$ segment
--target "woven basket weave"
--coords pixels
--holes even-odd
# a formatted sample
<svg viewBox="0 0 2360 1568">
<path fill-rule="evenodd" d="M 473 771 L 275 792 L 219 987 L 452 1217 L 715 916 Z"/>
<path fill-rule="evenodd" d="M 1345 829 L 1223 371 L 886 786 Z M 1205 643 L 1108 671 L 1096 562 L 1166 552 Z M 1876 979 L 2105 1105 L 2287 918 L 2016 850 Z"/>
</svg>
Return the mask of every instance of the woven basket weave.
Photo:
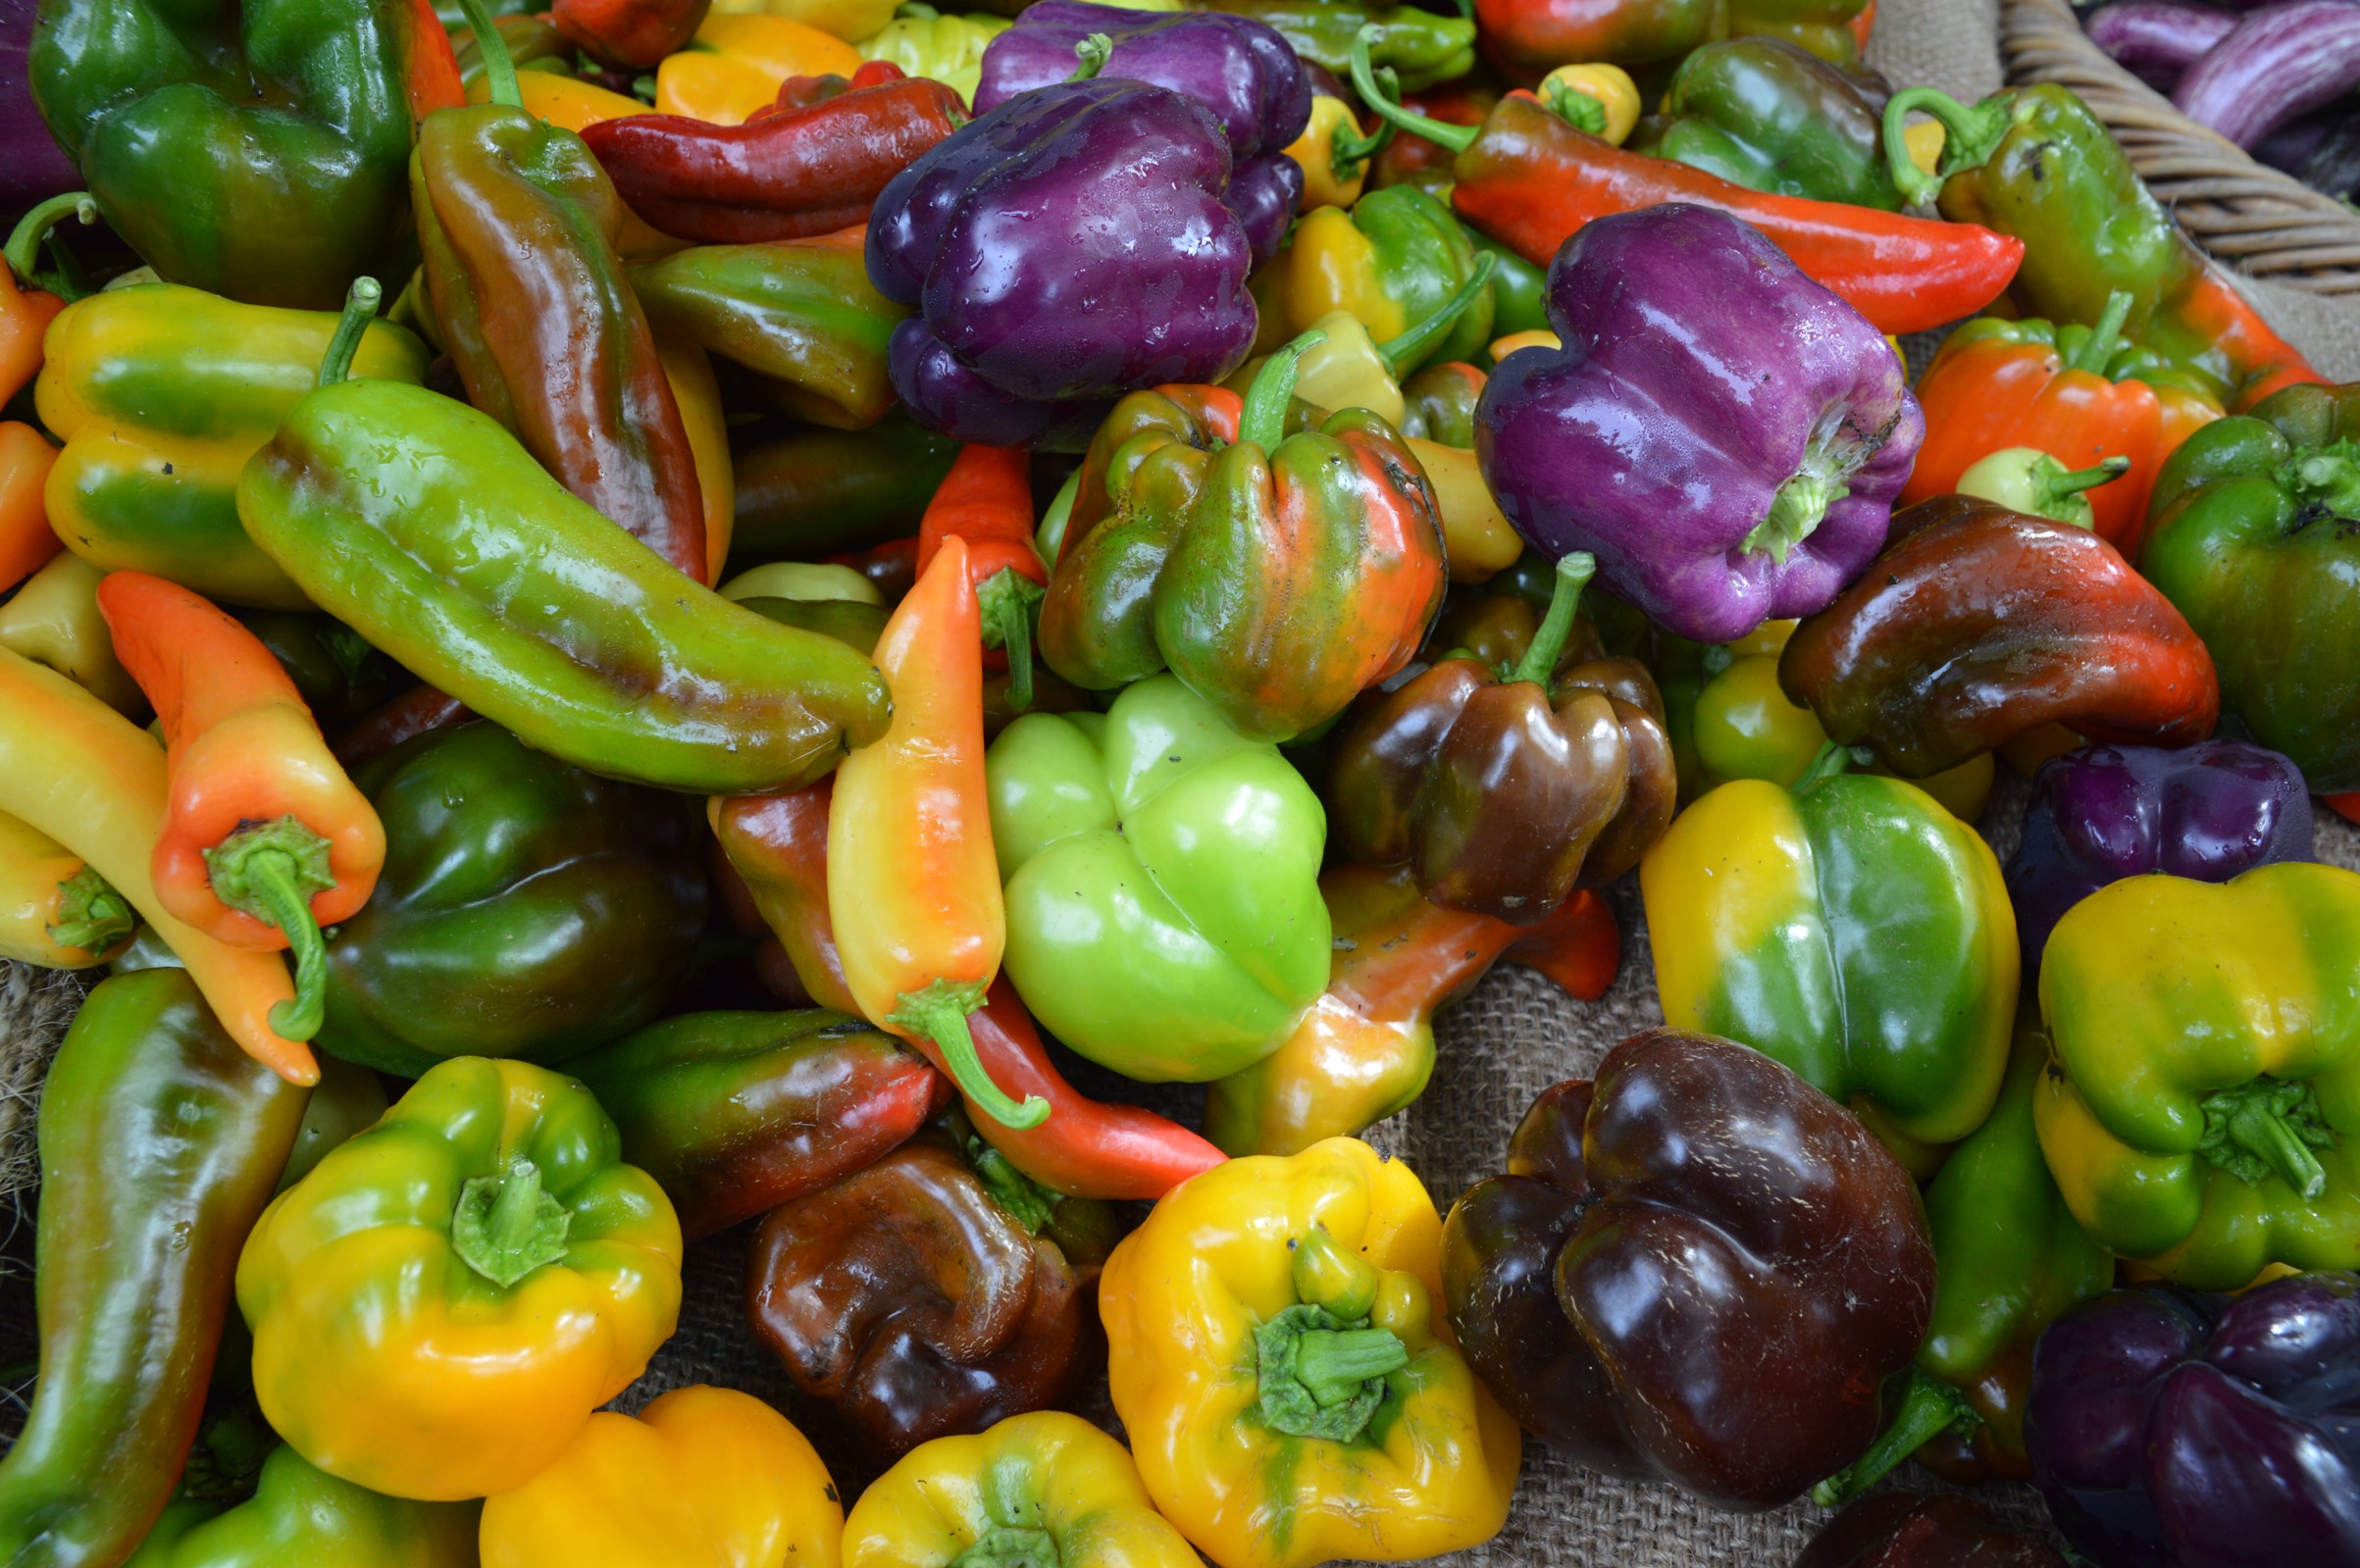
<svg viewBox="0 0 2360 1568">
<path fill-rule="evenodd" d="M 2259 163 L 2227 139 L 2180 114 L 2167 99 L 2105 55 L 2087 36 L 2067 0 L 2000 0 L 2000 48 L 2011 83 L 2056 82 L 2072 89 L 2116 135 L 2143 178 L 2200 246 L 2253 276 L 2327 295 L 2360 294 L 2360 210 L 2314 190 L 2288 175 Z"/>
</svg>

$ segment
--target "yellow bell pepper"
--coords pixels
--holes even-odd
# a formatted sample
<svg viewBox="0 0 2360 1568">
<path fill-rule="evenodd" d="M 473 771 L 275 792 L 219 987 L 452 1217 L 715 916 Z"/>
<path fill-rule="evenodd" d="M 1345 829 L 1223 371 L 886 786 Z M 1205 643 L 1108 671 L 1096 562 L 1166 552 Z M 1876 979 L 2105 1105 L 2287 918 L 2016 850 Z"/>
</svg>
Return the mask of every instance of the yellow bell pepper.
<svg viewBox="0 0 2360 1568">
<path fill-rule="evenodd" d="M 852 45 L 812 25 L 781 16 L 708 14 L 687 48 L 663 60 L 656 71 L 655 113 L 683 115 L 722 125 L 741 125 L 756 111 L 774 102 L 781 85 L 791 76 L 831 75 L 851 77 L 863 61 Z"/>
<path fill-rule="evenodd" d="M 592 1415 L 553 1463 L 517 1488 L 491 1495 L 485 1503 L 480 1539 L 484 1568 L 838 1568 L 845 1515 L 822 1459 L 796 1428 L 760 1399 L 732 1390 L 698 1386 L 674 1391 L 649 1403 L 637 1418 L 606 1412 Z"/>
<path fill-rule="evenodd" d="M 590 125 L 604 121 L 650 113 L 648 106 L 640 100 L 577 78 L 548 72 L 519 72 L 516 79 L 524 108 L 549 125 L 578 132 Z M 487 78 L 481 78 L 469 86 L 470 102 L 488 102 Z"/>
<path fill-rule="evenodd" d="M 658 333 L 657 350 L 687 432 L 700 491 L 705 534 L 705 583 L 709 587 L 719 583 L 733 536 L 735 498 L 733 462 L 729 446 L 727 423 L 715 373 L 704 350 L 693 342 Z"/>
<path fill-rule="evenodd" d="M 1606 63 L 1578 63 L 1560 66 L 1545 76 L 1535 92 L 1542 102 L 1579 127 L 1618 147 L 1635 127 L 1643 107 L 1635 80 L 1620 67 Z"/>
<path fill-rule="evenodd" d="M 1420 437 L 1407 437 L 1407 444 L 1417 458 L 1434 492 L 1443 525 L 1449 570 L 1453 582 L 1480 583 L 1513 565 L 1520 557 L 1524 544 L 1505 516 L 1484 480 L 1475 452 Z"/>
<path fill-rule="evenodd" d="M 1316 92 L 1311 100 L 1311 113 L 1303 134 L 1285 150 L 1305 172 L 1305 191 L 1302 206 L 1307 217 L 1321 208 L 1349 209 L 1361 196 L 1375 138 L 1363 136 L 1353 107 L 1343 99 Z"/>
<path fill-rule="evenodd" d="M 982 1435 L 941 1438 L 913 1449 L 862 1493 L 845 1524 L 844 1568 L 969 1568 L 979 1561 L 996 1565 L 1055 1564 L 1062 1568 L 1200 1568 L 1200 1558 L 1177 1530 L 1154 1509 L 1130 1456 L 1118 1442 L 1075 1415 L 1041 1410 L 1005 1419 Z"/>
<path fill-rule="evenodd" d="M 722 16 L 767 15 L 793 20 L 846 41 L 856 42 L 886 27 L 893 20 L 899 0 L 714 0 L 707 15 Z"/>
<path fill-rule="evenodd" d="M 1100 1286 L 1113 1405 L 1131 1437 L 1145 1487 L 1163 1514 L 1221 1568 L 1303 1568 L 1339 1558 L 1411 1560 L 1487 1542 L 1504 1524 L 1517 1474 L 1521 1435 L 1462 1358 L 1440 1310 L 1440 1218 L 1417 1177 L 1356 1139 L 1331 1138 L 1293 1156 L 1236 1158 L 1174 1189 L 1108 1259 Z"/>
<path fill-rule="evenodd" d="M 522 1061 L 457 1057 L 431 1068 L 376 1125 L 334 1149 L 264 1212 L 239 1258 L 235 1294 L 254 1339 L 253 1383 L 265 1418 L 318 1468 L 377 1492 L 423 1500 L 456 1500 L 512 1490 L 557 1460 L 597 1407 L 626 1389 L 675 1327 L 680 1297 L 681 1230 L 671 1204 L 646 1173 L 619 1162 L 619 1132 L 582 1084 Z"/>
</svg>

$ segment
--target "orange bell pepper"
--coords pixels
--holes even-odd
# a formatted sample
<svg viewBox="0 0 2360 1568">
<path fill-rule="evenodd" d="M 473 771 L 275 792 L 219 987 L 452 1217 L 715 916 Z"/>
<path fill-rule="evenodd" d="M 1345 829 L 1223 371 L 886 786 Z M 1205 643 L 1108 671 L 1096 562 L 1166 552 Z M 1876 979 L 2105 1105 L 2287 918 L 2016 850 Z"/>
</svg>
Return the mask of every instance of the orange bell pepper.
<svg viewBox="0 0 2360 1568">
<path fill-rule="evenodd" d="M 169 816 L 151 854 L 150 872 L 158 898 L 171 914 L 229 945 L 268 952 L 292 947 L 298 972 L 295 997 L 272 1013 L 272 1025 L 289 1039 L 309 1039 L 321 1023 L 327 974 L 322 928 L 352 916 L 372 892 L 385 854 L 384 831 L 373 807 L 339 768 L 293 683 L 264 644 L 243 626 L 192 591 L 145 573 L 116 572 L 97 590 L 119 656 L 156 709 L 168 747 Z"/>
<path fill-rule="evenodd" d="M 2095 530 L 2129 559 L 2136 560 L 2153 484 L 2165 459 L 2195 430 L 2221 416 L 2221 407 L 2193 389 L 2139 379 L 2144 362 L 2136 349 L 2125 349 L 2119 336 L 2132 298 L 2127 289 L 2111 296 L 2105 314 L 2083 338 L 2071 327 L 2053 332 L 2046 324 L 1979 319 L 1955 331 L 1938 352 L 1917 388 L 1928 432 L 1897 504 L 1904 506 L 1954 490 L 1963 473 L 1984 456 L 2007 447 L 2031 447 L 2047 452 L 2073 471 L 2089 468 L 2112 456 L 2129 460 L 2123 479 L 2086 492 L 2095 514 Z"/>
<path fill-rule="evenodd" d="M 17 422 L 0 423 L 0 590 L 15 586 L 58 554 L 64 545 L 48 523 L 42 490 L 59 452 L 31 426 Z"/>
<path fill-rule="evenodd" d="M 983 733 L 981 622 L 965 539 L 951 535 L 887 623 L 874 651 L 894 695 L 892 725 L 885 738 L 848 755 L 838 769 L 828 837 L 830 915 L 848 992 L 871 1021 L 902 1037 L 936 1046 L 945 1069 L 980 1115 L 1013 1128 L 1033 1128 L 1049 1116 L 1050 1105 L 1037 1095 L 1015 1102 L 984 1071 L 967 1024 L 998 973 L 1005 940 L 1004 904 L 990 826 Z"/>
<path fill-rule="evenodd" d="M 970 574 L 978 597 L 985 649 L 994 650 L 984 668 L 1009 671 L 1008 703 L 1017 712 L 1031 707 L 1033 687 L 1033 631 L 1050 573 L 1036 550 L 1028 454 L 1021 450 L 968 445 L 961 450 L 922 517 L 916 567 L 923 574 L 948 537 L 958 536 L 967 542 Z"/>
<path fill-rule="evenodd" d="M 52 228 L 72 212 L 85 225 L 96 220 L 96 206 L 87 192 L 77 192 L 44 201 L 26 214 L 4 245 L 5 265 L 0 265 L 0 404 L 12 398 L 36 375 L 43 361 L 43 340 L 49 324 L 64 308 L 66 301 L 53 292 L 23 286 L 32 276 L 35 254 Z"/>
</svg>

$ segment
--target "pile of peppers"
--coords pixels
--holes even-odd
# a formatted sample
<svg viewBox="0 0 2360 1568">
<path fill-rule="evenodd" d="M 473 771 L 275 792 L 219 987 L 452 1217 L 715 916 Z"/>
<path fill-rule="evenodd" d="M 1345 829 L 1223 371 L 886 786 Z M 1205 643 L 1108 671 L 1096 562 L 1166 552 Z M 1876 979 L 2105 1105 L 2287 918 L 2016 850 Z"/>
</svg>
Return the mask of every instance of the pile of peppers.
<svg viewBox="0 0 2360 1568">
<path fill-rule="evenodd" d="M 77 1567 L 1305 1568 L 1513 1547 L 1525 1447 L 1713 1510 L 1786 1510 L 1815 1534 L 1797 1568 L 2360 1566 L 2360 384 L 2331 385 L 2179 228 L 2085 104 L 2055 84 L 1962 103 L 1873 69 L 1873 0 L 973 0 L 975 12 L 874 0 L 40 0 L 0 14 L 0 960 L 77 973 L 81 1000 L 39 1096 L 34 1364 L 0 1475 L 0 1560 Z M 1433 1189 L 1396 1118 L 1439 1083 L 1480 1105 L 1447 1011 L 1508 965 L 1531 1100 L 1465 1191 Z M 716 1314 L 741 1326 L 745 1388 L 685 1381 Z M 1616 983 L 1646 1027 L 1596 1057 L 1565 1048 Z M 2048 1520 L 1917 1485 L 1911 1463 L 1959 1487 L 2033 1482 Z"/>
</svg>

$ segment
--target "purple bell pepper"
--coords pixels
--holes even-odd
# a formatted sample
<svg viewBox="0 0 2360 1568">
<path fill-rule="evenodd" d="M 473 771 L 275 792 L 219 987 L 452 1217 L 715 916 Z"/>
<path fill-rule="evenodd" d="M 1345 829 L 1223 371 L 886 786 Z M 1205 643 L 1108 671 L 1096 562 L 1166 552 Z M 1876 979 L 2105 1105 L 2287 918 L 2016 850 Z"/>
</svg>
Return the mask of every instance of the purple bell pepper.
<svg viewBox="0 0 2360 1568">
<path fill-rule="evenodd" d="M 1807 276 L 1756 229 L 1718 210 L 1671 203 L 1590 222 L 1558 252 L 1547 278 L 1546 312 L 1564 346 L 1513 352 L 1491 376 L 1477 410 L 1476 450 L 1491 490 L 1518 534 L 1551 559 L 1583 550 L 1597 557 L 1599 580 L 1671 632 L 1701 642 L 1730 642 L 1770 619 L 1801 617 L 1827 606 L 1882 548 L 1894 501 L 1924 434 L 1924 420 L 1890 345 L 1855 309 Z"/>
<path fill-rule="evenodd" d="M 2314 860 L 2312 808 L 2301 773 L 2288 757 L 2245 742 L 2216 738 L 2180 750 L 2117 744 L 2086 747 L 2046 761 L 2036 775 L 2019 847 L 2004 872 L 2017 917 L 2025 976 L 2034 977 L 2049 934 L 2069 909 L 2106 885 L 2151 872 L 2220 884 L 2265 863 Z"/>
<path fill-rule="evenodd" d="M 2112 1291 L 2058 1318 L 2037 1342 L 2025 1423 L 2027 1452 L 2055 1521 L 2077 1550 L 2104 1568 L 2360 1568 L 2360 1275 L 2325 1271 L 2274 1280 L 2233 1299 L 2157 1288 Z"/>
<path fill-rule="evenodd" d="M 1142 82 L 1098 78 L 1047 86 L 978 116 L 897 176 L 875 203 L 866 239 L 867 274 L 883 295 L 919 312 L 897 330 L 888 361 L 895 389 L 919 425 L 958 439 L 996 445 L 1067 444 L 1089 410 L 1129 390 L 1169 382 L 1216 382 L 1247 358 L 1258 322 L 1247 281 L 1253 259 L 1246 226 L 1223 200 L 1233 192 L 1230 146 L 1208 110 L 1182 95 Z"/>
</svg>

